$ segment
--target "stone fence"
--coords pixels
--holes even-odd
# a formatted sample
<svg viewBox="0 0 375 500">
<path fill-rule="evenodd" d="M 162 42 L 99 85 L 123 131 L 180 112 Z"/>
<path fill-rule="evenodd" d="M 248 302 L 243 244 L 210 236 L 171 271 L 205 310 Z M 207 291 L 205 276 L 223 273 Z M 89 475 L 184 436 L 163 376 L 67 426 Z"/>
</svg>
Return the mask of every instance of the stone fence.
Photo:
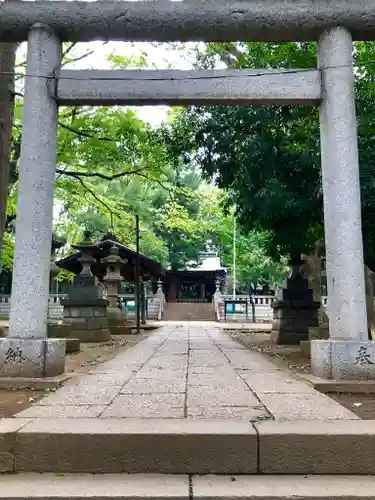
<svg viewBox="0 0 375 500">
<path fill-rule="evenodd" d="M 246 319 L 246 314 L 227 314 L 226 322 L 245 322 L 268 323 L 272 322 L 273 310 L 271 306 L 275 298 L 274 296 L 262 295 L 252 297 L 253 304 L 248 296 L 236 296 L 236 299 L 247 301 L 248 314 Z M 164 304 L 165 300 L 163 294 L 157 294 L 147 297 L 146 310 L 146 318 L 150 320 L 161 320 L 164 308 Z M 58 321 L 63 319 L 63 308 L 60 302 L 61 299 L 67 297 L 67 295 L 57 294 L 51 294 L 49 300 L 49 318 L 54 321 Z M 215 309 L 216 318 L 220 323 L 225 321 L 224 301 L 232 299 L 232 295 L 220 295 L 218 300 L 214 299 L 213 306 Z M 133 307 L 128 307 L 129 303 L 134 302 L 134 295 L 130 294 L 119 295 L 124 311 L 129 319 L 135 319 L 135 311 Z M 0 319 L 8 319 L 10 307 L 10 295 L 0 295 Z M 327 297 L 322 297 L 323 306 L 327 307 Z"/>
<path fill-rule="evenodd" d="M 247 295 L 237 295 L 236 300 L 247 301 L 247 316 L 243 313 L 229 313 L 225 318 L 225 301 L 234 299 L 232 295 L 219 294 L 218 297 L 215 293 L 214 302 L 214 308 L 217 321 L 222 322 L 242 322 L 267 323 L 271 323 L 273 318 L 273 313 L 272 304 L 276 299 L 276 297 L 272 295 L 256 295 L 251 298 Z M 325 295 L 322 299 L 323 306 L 326 307 L 328 298 Z"/>
<path fill-rule="evenodd" d="M 273 310 L 271 306 L 276 297 L 263 295 L 255 296 L 251 298 L 247 295 L 237 295 L 235 300 L 240 300 L 247 303 L 247 315 L 244 313 L 228 313 L 225 316 L 225 301 L 234 299 L 232 295 L 227 295 L 219 294 L 219 296 L 215 295 L 214 302 L 215 312 L 217 321 L 222 322 L 245 322 L 268 323 L 272 322 Z"/>
<path fill-rule="evenodd" d="M 155 294 L 157 295 L 148 296 L 146 306 L 146 317 L 150 320 L 161 320 L 164 306 L 164 298 L 163 294 Z M 51 321 L 59 321 L 63 319 L 63 307 L 60 302 L 62 298 L 66 298 L 67 294 L 51 294 L 49 298 L 49 312 L 48 316 Z M 135 309 L 131 307 L 127 310 L 127 306 L 132 302 L 134 303 L 135 299 L 134 295 L 123 295 L 119 295 L 123 308 L 124 312 L 129 319 L 135 319 Z M 10 300 L 12 298 L 8 295 L 0 295 L 0 319 L 8 319 L 10 310 Z"/>
</svg>

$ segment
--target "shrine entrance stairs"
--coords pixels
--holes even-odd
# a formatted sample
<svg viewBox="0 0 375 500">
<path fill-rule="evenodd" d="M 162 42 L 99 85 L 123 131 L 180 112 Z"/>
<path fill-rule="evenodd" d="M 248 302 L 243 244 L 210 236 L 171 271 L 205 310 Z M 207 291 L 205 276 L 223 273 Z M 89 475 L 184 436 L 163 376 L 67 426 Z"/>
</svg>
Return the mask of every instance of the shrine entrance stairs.
<svg viewBox="0 0 375 500">
<path fill-rule="evenodd" d="M 165 321 L 215 321 L 215 315 L 213 303 L 201 302 L 166 302 L 164 306 L 163 319 Z"/>
</svg>

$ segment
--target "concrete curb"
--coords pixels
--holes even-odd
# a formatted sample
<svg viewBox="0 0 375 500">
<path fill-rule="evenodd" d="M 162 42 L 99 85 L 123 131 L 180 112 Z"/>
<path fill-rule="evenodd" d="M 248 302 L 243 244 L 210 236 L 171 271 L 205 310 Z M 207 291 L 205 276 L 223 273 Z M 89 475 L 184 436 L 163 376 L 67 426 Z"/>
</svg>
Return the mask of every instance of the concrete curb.
<svg viewBox="0 0 375 500">
<path fill-rule="evenodd" d="M 0 471 L 5 472 L 119 473 L 206 474 L 348 474 L 366 475 L 374 473 L 375 453 L 375 421 L 348 420 L 312 421 L 265 421 L 252 424 L 243 421 L 223 420 L 211 420 L 167 419 L 163 420 L 143 419 L 38 418 L 34 419 L 15 418 L 0 420 Z"/>
<path fill-rule="evenodd" d="M 27 389 L 40 390 L 57 389 L 73 376 L 73 373 L 65 373 L 65 374 L 54 377 L 37 378 L 21 377 L 0 377 L 0 389 L 13 390 Z M 1 426 L 0 428 L 0 434 L 1 432 Z"/>
<path fill-rule="evenodd" d="M 140 474 L 133 475 L 121 474 L 98 475 L 86 474 L 27 474 L 9 475 L 1 477 L 1 499 L 6 500 L 81 500 L 89 498 L 96 500 L 164 500 L 271 500 L 293 498 L 301 500 L 375 500 L 375 477 L 351 476 L 312 476 L 308 477 L 294 476 L 192 476 L 184 475 Z"/>
<path fill-rule="evenodd" d="M 299 378 L 309 383 L 318 391 L 325 394 L 334 393 L 346 393 L 369 394 L 375 394 L 375 380 L 345 380 L 341 381 L 333 380 L 325 380 L 310 374 L 293 374 L 295 378 Z"/>
</svg>

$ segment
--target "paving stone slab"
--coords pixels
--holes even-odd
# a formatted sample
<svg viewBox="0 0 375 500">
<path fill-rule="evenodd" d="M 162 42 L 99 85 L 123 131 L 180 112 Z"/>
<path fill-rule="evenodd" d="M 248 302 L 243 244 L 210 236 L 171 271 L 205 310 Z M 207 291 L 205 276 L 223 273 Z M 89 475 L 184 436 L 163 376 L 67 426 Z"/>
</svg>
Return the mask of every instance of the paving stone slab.
<svg viewBox="0 0 375 500">
<path fill-rule="evenodd" d="M 113 375 L 118 376 L 122 378 L 125 377 L 131 377 L 140 370 L 138 368 L 134 368 L 128 366 L 124 368 L 119 367 L 115 369 L 107 366 L 105 362 L 96 366 L 87 371 L 80 372 L 86 375 Z"/>
<path fill-rule="evenodd" d="M 188 407 L 197 406 L 214 406 L 218 405 L 223 406 L 225 405 L 230 406 L 252 406 L 258 404 L 259 402 L 255 395 L 250 390 L 246 391 L 241 391 L 235 392 L 231 390 L 230 386 L 225 387 L 213 386 L 204 387 L 188 386 L 187 399 L 187 403 Z"/>
<path fill-rule="evenodd" d="M 188 407 L 187 418 L 203 419 L 223 419 L 227 418 L 232 419 L 243 419 L 249 421 L 258 421 L 273 418 L 266 409 L 260 405 L 256 406 L 246 406 L 248 407 L 234 406 L 196 407 L 192 406 Z"/>
<path fill-rule="evenodd" d="M 145 367 L 136 373 L 133 377 L 133 379 L 144 379 L 161 380 L 178 379 L 185 380 L 186 378 L 187 369 L 181 370 L 169 370 L 168 368 L 160 369 L 154 369 L 156 368 L 149 369 Z"/>
<path fill-rule="evenodd" d="M 231 371 L 223 374 L 220 373 L 216 374 L 215 373 L 209 374 L 202 374 L 192 373 L 189 369 L 188 374 L 188 386 L 213 386 L 230 387 L 234 390 L 242 390 L 247 393 L 248 387 L 241 378 Z"/>
<path fill-rule="evenodd" d="M 89 405 L 93 404 L 106 405 L 110 404 L 116 396 L 120 393 L 122 386 L 91 384 L 89 385 L 84 384 L 77 386 L 67 386 L 60 389 L 56 392 L 40 400 L 37 404 L 43 406 L 47 406 L 58 405 L 62 406 L 69 405 Z"/>
<path fill-rule="evenodd" d="M 322 420 L 331 419 L 336 420 L 340 419 L 355 420 L 360 419 L 355 414 L 335 401 L 324 395 L 314 391 L 314 393 L 294 394 L 296 393 L 259 393 L 257 394 L 261 401 L 273 416 L 277 420 Z"/>
<path fill-rule="evenodd" d="M 173 363 L 163 358 L 163 361 L 160 361 L 153 359 L 149 362 L 144 365 L 144 368 L 149 369 L 166 369 L 169 371 L 186 371 L 187 369 L 187 362 L 180 362 L 182 363 L 177 362 Z"/>
<path fill-rule="evenodd" d="M 73 376 L 63 387 L 72 387 L 93 385 L 94 386 L 102 386 L 106 385 L 117 386 L 124 386 L 135 374 L 132 372 L 128 372 L 125 374 L 121 372 L 111 372 L 113 373 L 88 374 L 77 376 Z"/>
<path fill-rule="evenodd" d="M 167 418 L 184 418 L 185 394 L 163 394 L 151 393 L 149 394 L 124 394 L 118 395 L 102 414 L 100 418 Z"/>
<path fill-rule="evenodd" d="M 240 376 L 256 394 L 264 393 L 265 394 L 272 393 L 283 394 L 299 393 L 316 394 L 316 392 L 311 385 L 306 382 L 300 381 L 288 376 L 285 372 L 268 372 L 264 373 L 245 373 Z"/>
<path fill-rule="evenodd" d="M 170 500 L 189 500 L 189 479 L 187 475 L 135 474 L 137 475 L 119 474 L 98 475 L 92 474 L 66 474 L 60 477 L 53 474 L 45 474 L 23 473 L 24 474 L 1 476 L 1 499 L 6 500 L 79 500 L 90 498 L 96 500 L 108 499 L 113 500 L 141 500 L 145 499 Z"/>
<path fill-rule="evenodd" d="M 375 421 L 357 420 L 329 420 L 327 421 L 268 421 L 253 423 L 259 434 L 259 472 L 265 474 L 375 474 Z"/>
<path fill-rule="evenodd" d="M 183 378 L 176 379 L 174 378 L 162 379 L 164 380 L 156 379 L 133 379 L 126 384 L 121 390 L 121 394 L 143 394 L 180 393 L 185 394 L 186 390 L 186 380 Z"/>
<path fill-rule="evenodd" d="M 243 473 L 252 474 L 257 472 L 257 435 L 253 426 L 247 422 L 223 420 L 166 419 L 160 420 L 58 418 L 60 419 L 35 419 L 26 424 L 16 435 L 13 448 L 16 461 L 16 472 L 63 472 L 116 473 L 120 472 L 135 473 L 158 473 L 173 474 L 196 473 Z"/>
<path fill-rule="evenodd" d="M 37 404 L 28 408 L 16 415 L 16 418 L 22 417 L 25 418 L 93 418 L 98 417 L 107 409 L 107 405 L 82 405 L 78 406 L 70 405 L 62 406 L 58 405 L 46 406 L 42 406 Z"/>
<path fill-rule="evenodd" d="M 216 374 L 221 375 L 227 374 L 231 375 L 233 373 L 232 368 L 231 368 L 228 363 L 228 366 L 223 366 L 219 367 L 203 365 L 204 366 L 195 366 L 189 365 L 189 373 L 196 374 L 203 374 L 212 375 Z"/>
<path fill-rule="evenodd" d="M 362 499 L 375 500 L 375 477 L 353 476 L 261 476 L 193 476 L 192 481 L 193 496 L 195 500 L 281 500 L 294 498 L 300 500 L 358 500 Z"/>
</svg>

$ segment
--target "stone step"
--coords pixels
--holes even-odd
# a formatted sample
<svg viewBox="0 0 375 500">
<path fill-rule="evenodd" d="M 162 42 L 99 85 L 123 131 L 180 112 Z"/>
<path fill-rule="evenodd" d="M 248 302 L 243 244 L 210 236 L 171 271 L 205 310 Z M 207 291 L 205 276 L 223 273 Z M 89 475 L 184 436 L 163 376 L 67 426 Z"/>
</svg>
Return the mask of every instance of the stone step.
<svg viewBox="0 0 375 500">
<path fill-rule="evenodd" d="M 352 476 L 348 475 L 338 476 L 286 476 L 193 476 L 191 488 L 193 500 L 284 500 L 288 499 L 303 500 L 375 500 L 375 476 Z"/>
<path fill-rule="evenodd" d="M 15 475 L 7 475 L 0 478 L 1 500 L 80 500 L 88 498 L 95 500 L 250 500 L 284 500 L 288 498 L 296 498 L 302 500 L 375 500 L 375 476 L 268 476 L 202 476 L 147 474 L 106 474 L 102 475 L 88 474 L 45 474 L 24 473 Z"/>
<path fill-rule="evenodd" d="M 200 474 L 261 474 L 265 475 L 290 474 L 349 474 L 366 475 L 374 473 L 375 455 L 375 421 L 355 420 L 305 421 L 264 421 L 252 423 L 234 420 L 157 419 L 79 418 L 40 418 L 32 419 L 14 418 L 0 420 L 0 472 L 127 473 Z"/>
<path fill-rule="evenodd" d="M 1 500 L 81 500 L 85 499 L 102 500 L 189 500 L 189 476 L 149 475 L 108 474 L 104 475 L 88 474 L 44 474 L 26 473 L 24 474 L 0 476 Z"/>
<path fill-rule="evenodd" d="M 214 308 L 212 303 L 194 303 L 184 302 L 176 303 L 172 302 L 168 302 L 164 304 L 163 321 L 215 321 L 215 317 Z"/>
</svg>

